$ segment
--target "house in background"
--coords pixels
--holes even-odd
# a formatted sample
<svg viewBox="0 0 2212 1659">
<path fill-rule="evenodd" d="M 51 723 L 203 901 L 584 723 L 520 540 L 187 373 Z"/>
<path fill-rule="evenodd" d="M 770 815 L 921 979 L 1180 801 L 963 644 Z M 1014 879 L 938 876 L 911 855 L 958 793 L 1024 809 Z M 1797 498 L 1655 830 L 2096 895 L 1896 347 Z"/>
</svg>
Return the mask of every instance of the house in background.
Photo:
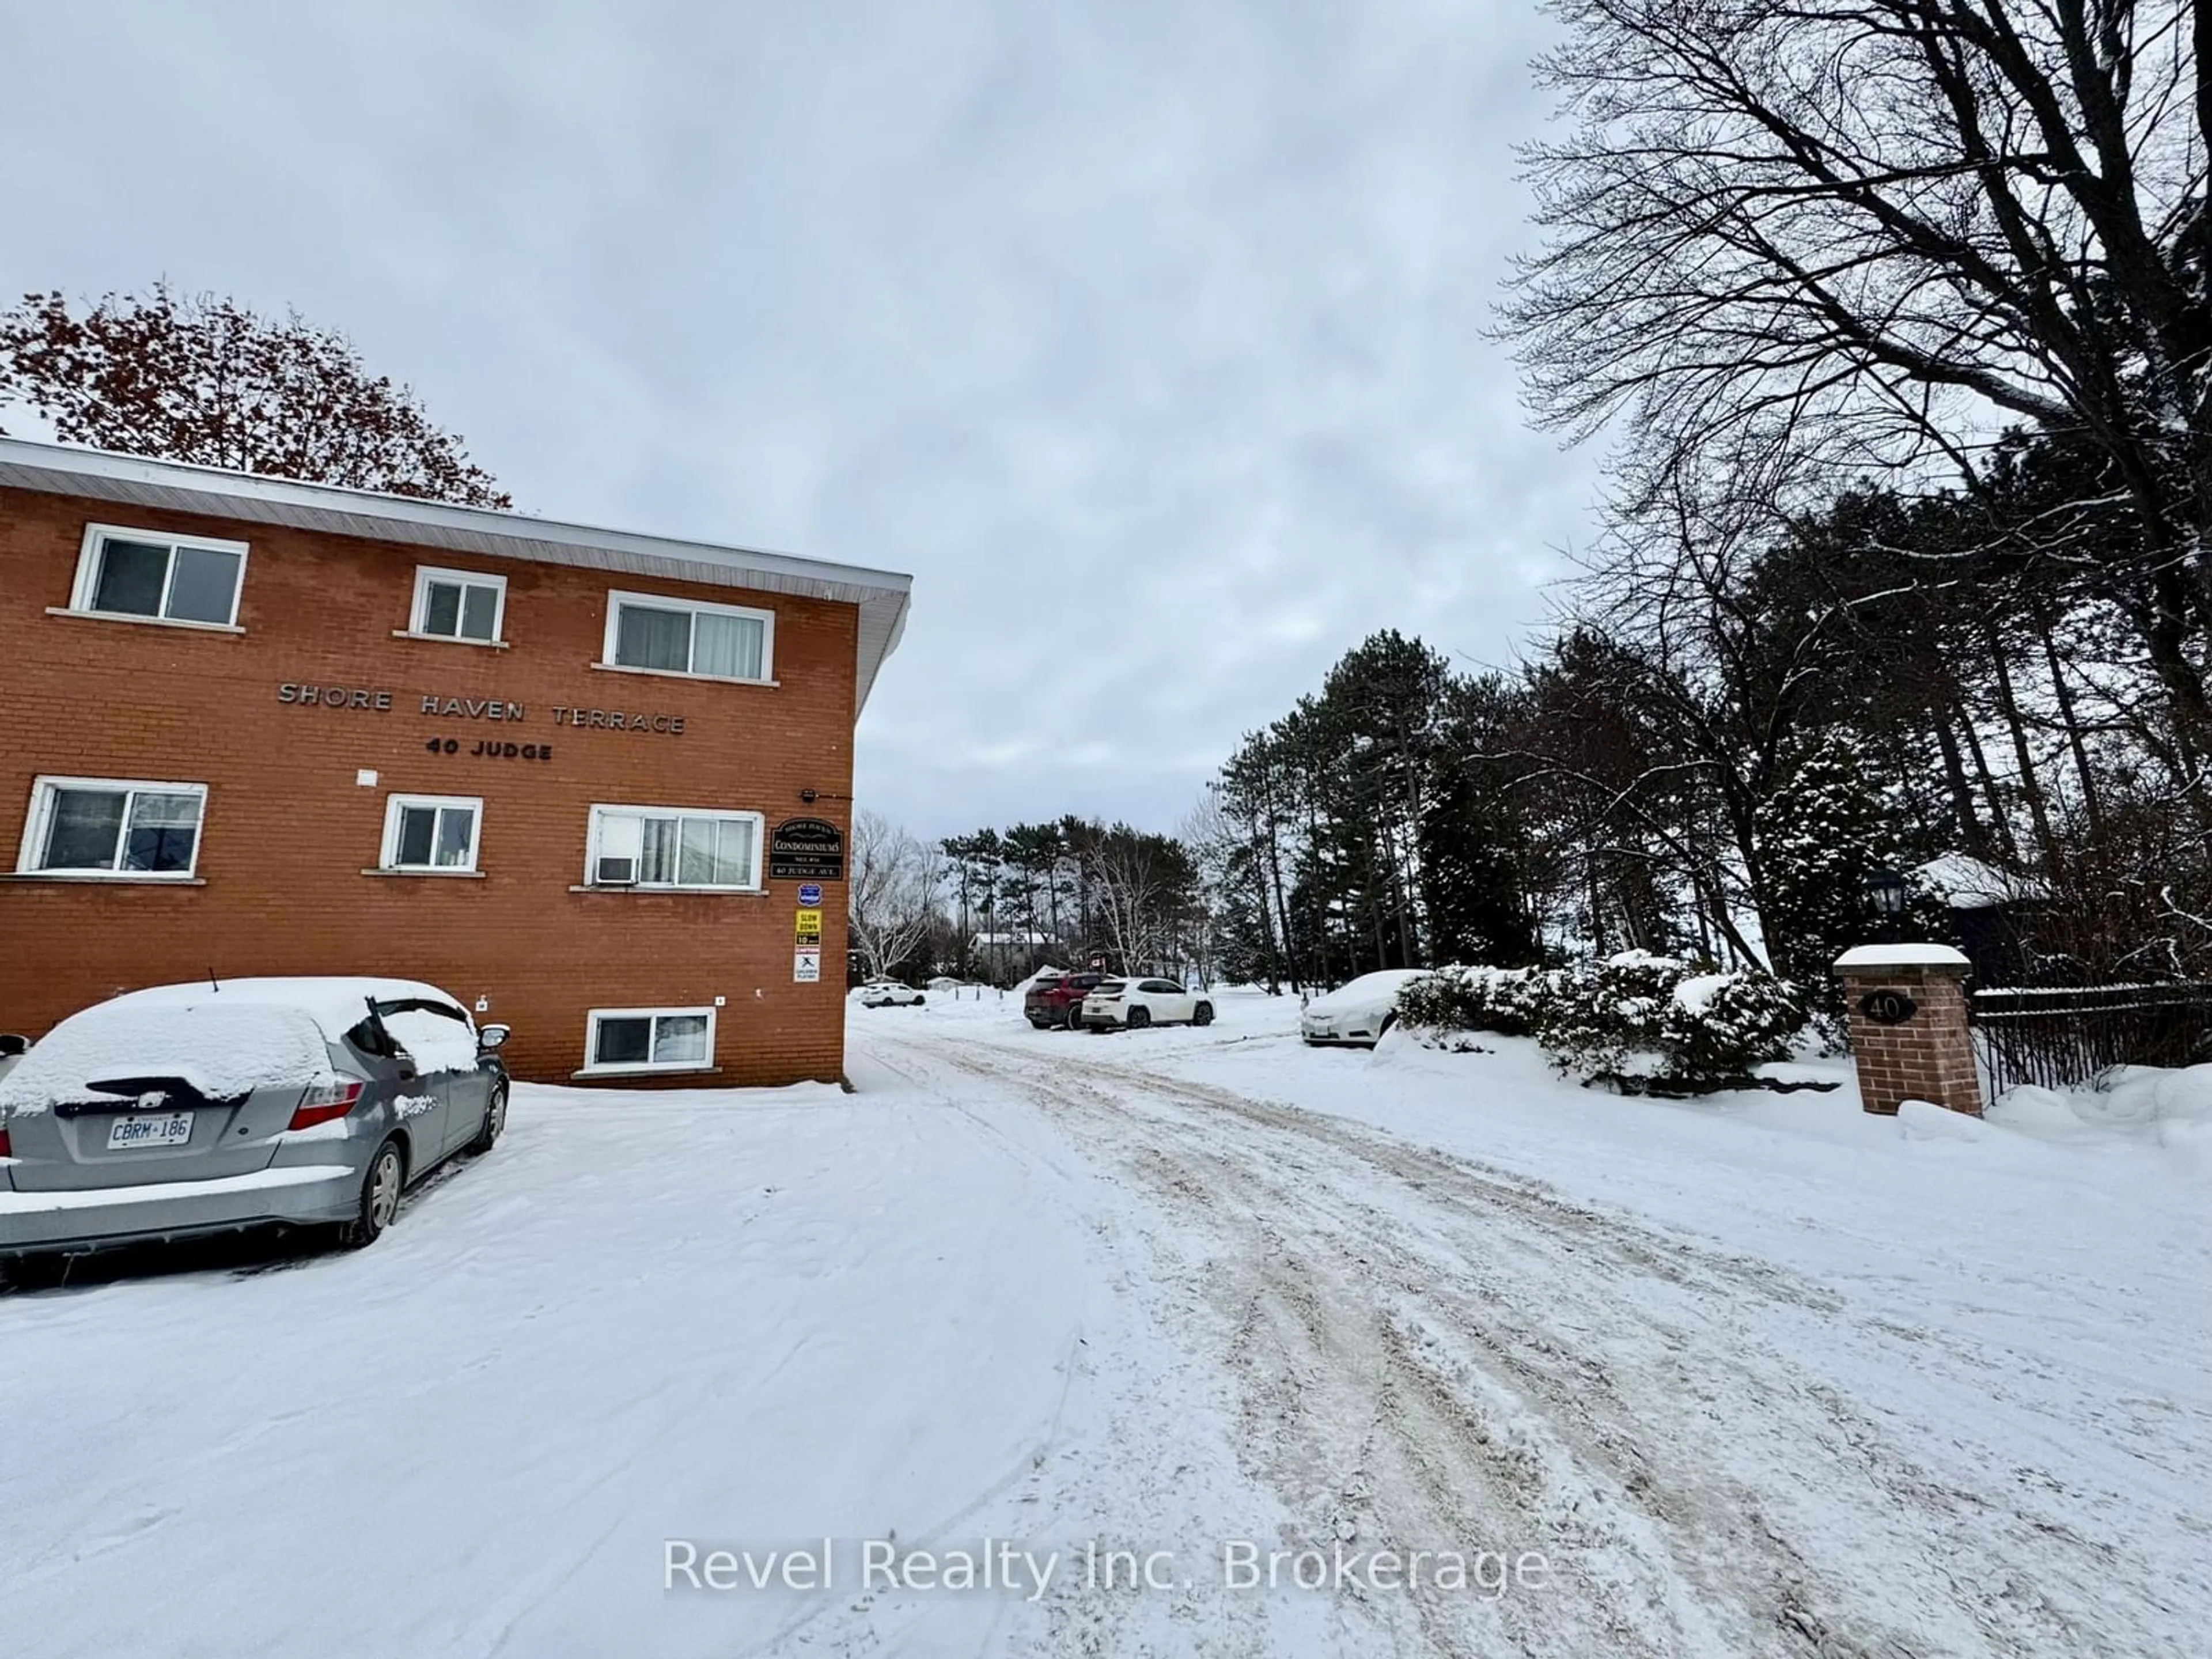
<svg viewBox="0 0 2212 1659">
<path fill-rule="evenodd" d="M 1031 972 L 1054 942 L 1044 933 L 1025 932 L 983 932 L 974 934 L 969 943 L 969 957 L 977 974 L 994 984 L 1007 985 Z"/>
<path fill-rule="evenodd" d="M 1915 890 L 1945 908 L 1954 942 L 1972 964 L 1975 984 L 1984 988 L 2013 985 L 2021 979 L 2026 963 L 2021 923 L 2048 899 L 2048 889 L 2031 878 L 2014 875 L 1966 854 L 1953 851 L 1914 868 L 1910 878 Z"/>
</svg>

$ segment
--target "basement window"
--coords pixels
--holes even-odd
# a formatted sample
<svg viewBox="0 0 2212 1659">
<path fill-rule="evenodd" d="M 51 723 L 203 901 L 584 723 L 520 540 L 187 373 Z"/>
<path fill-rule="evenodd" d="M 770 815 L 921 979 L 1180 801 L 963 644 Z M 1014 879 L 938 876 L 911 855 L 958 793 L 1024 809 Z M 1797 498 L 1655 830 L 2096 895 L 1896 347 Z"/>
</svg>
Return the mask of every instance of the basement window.
<svg viewBox="0 0 2212 1659">
<path fill-rule="evenodd" d="M 586 1073 L 708 1070 L 713 1063 L 715 1011 L 711 1007 L 698 1008 L 594 1010 L 589 1013 Z"/>
</svg>

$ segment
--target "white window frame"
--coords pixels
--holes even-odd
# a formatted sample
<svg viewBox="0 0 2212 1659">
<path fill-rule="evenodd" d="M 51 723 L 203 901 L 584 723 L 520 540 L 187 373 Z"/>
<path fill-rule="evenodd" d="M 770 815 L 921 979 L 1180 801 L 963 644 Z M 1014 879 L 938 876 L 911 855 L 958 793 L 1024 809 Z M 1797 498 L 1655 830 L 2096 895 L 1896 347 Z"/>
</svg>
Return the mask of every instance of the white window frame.
<svg viewBox="0 0 2212 1659">
<path fill-rule="evenodd" d="M 504 637 L 504 609 L 507 594 L 507 577 L 500 574 L 447 568 L 420 566 L 416 567 L 408 629 L 395 631 L 395 636 L 481 647 L 503 647 L 507 642 Z M 492 635 L 487 641 L 457 633 L 450 635 L 433 632 L 426 627 L 429 586 L 434 581 L 493 588 L 495 595 Z M 465 613 L 465 597 L 460 612 Z"/>
<path fill-rule="evenodd" d="M 605 819 L 611 815 L 628 815 L 643 817 L 677 818 L 690 817 L 750 819 L 753 828 L 751 866 L 747 882 L 738 884 L 639 881 L 601 890 L 685 893 L 760 893 L 765 854 L 765 817 L 760 812 L 722 807 L 595 803 L 589 807 L 584 886 L 599 887 L 596 878 Z"/>
<path fill-rule="evenodd" d="M 718 1011 L 709 1006 L 638 1008 L 593 1008 L 587 1012 L 584 1063 L 576 1075 L 629 1075 L 710 1071 L 714 1069 Z M 699 1060 L 626 1062 L 601 1064 L 595 1060 L 599 1024 L 605 1018 L 643 1018 L 656 1021 L 661 1018 L 705 1017 L 706 1054 Z M 648 1027 L 648 1057 L 657 1039 L 657 1027 Z"/>
<path fill-rule="evenodd" d="M 97 523 L 86 526 L 67 614 L 170 627 L 234 633 L 244 632 L 238 622 L 250 545 L 242 542 Z M 94 608 L 102 546 L 110 538 L 167 546 L 170 554 L 165 574 L 161 607 L 165 610 L 173 589 L 178 550 L 188 549 L 236 555 L 239 561 L 227 622 L 218 623 L 168 617 L 165 615 L 106 611 Z"/>
<path fill-rule="evenodd" d="M 604 631 L 602 656 L 599 666 L 617 672 L 708 680 L 727 684 L 767 685 L 775 684 L 775 616 L 773 611 L 632 591 L 610 590 Z M 757 620 L 763 623 L 761 674 L 754 678 L 708 674 L 684 670 L 654 668 L 621 664 L 617 658 L 621 609 L 627 603 L 659 610 L 673 610 Z M 696 624 L 692 630 L 692 656 L 696 660 Z"/>
<path fill-rule="evenodd" d="M 398 793 L 388 795 L 379 859 L 379 871 L 398 873 L 434 876 L 477 873 L 483 814 L 483 798 Z M 444 811 L 467 808 L 472 812 L 467 862 L 460 866 L 404 865 L 398 861 L 404 811 L 410 808 Z M 437 837 L 434 828 L 434 852 Z"/>
<path fill-rule="evenodd" d="M 197 881 L 197 868 L 206 831 L 208 785 L 202 783 L 39 775 L 33 779 L 30 806 L 18 853 L 16 874 L 54 880 L 100 880 L 139 883 L 173 883 Z M 44 867 L 39 863 L 49 830 L 58 791 L 74 789 L 138 793 L 163 793 L 196 796 L 201 804 L 190 867 L 179 872 L 131 871 L 112 865 L 108 870 Z M 113 857 L 119 860 L 127 845 L 131 811 L 128 799 Z"/>
</svg>

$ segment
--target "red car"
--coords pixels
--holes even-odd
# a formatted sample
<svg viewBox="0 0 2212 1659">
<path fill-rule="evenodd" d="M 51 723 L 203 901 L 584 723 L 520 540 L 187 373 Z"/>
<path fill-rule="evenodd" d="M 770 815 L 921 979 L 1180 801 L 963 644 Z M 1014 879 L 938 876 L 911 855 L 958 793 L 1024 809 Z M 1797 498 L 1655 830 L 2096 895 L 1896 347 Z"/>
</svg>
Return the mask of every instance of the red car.
<svg viewBox="0 0 2212 1659">
<path fill-rule="evenodd" d="M 1032 1025 L 1041 1030 L 1059 1027 L 1072 1030 L 1083 1029 L 1082 1007 L 1085 995 L 1109 976 L 1098 971 L 1042 976 L 1033 981 L 1024 999 L 1024 1013 Z"/>
</svg>

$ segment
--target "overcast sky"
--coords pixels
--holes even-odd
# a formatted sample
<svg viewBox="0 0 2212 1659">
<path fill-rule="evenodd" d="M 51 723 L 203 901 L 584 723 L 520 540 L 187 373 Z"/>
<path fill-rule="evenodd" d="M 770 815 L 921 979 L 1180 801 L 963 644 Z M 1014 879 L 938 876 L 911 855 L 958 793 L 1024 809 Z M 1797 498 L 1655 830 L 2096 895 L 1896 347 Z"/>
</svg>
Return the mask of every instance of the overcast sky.
<svg viewBox="0 0 2212 1659">
<path fill-rule="evenodd" d="M 139 289 L 158 276 L 346 330 L 377 369 L 406 380 L 529 510 L 913 572 L 915 611 L 860 728 L 860 796 L 929 835 L 1073 811 L 1172 829 L 1241 732 L 1279 715 L 1370 630 L 1395 625 L 1467 661 L 1504 662 L 1540 618 L 1561 553 L 1592 535 L 1595 462 L 1524 428 L 1510 358 L 1484 337 L 1507 255 L 1530 240 L 1510 149 L 1544 120 L 1526 68 L 1540 27 L 1523 3 L 890 0 L 693 4 L 0 3 L 0 290 Z"/>
</svg>

